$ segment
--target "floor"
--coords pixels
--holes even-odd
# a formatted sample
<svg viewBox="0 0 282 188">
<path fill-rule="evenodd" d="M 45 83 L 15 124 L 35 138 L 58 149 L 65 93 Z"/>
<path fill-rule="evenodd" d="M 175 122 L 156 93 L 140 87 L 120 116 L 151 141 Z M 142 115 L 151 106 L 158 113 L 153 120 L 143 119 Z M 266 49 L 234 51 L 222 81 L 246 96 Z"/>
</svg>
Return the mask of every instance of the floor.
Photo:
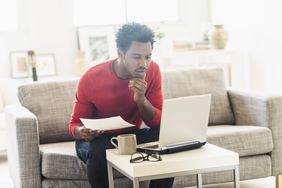
<svg viewBox="0 0 282 188">
<path fill-rule="evenodd" d="M 0 187 L 3 188 L 13 188 L 12 181 L 9 175 L 8 168 L 7 159 L 5 153 L 1 155 L 1 151 L 0 154 Z M 240 184 L 241 188 L 275 188 L 275 179 L 274 177 L 271 177 L 267 178 L 258 179 L 254 180 L 242 181 L 241 182 Z M 232 188 L 234 187 L 232 183 L 226 183 L 226 184 L 203 186 L 206 188 Z"/>
<path fill-rule="evenodd" d="M 5 152 L 1 151 L 0 152 L 0 187 L 3 188 L 13 188 L 12 181 L 9 175 L 9 172 L 8 168 L 7 159 L 5 155 L 4 156 Z"/>
</svg>

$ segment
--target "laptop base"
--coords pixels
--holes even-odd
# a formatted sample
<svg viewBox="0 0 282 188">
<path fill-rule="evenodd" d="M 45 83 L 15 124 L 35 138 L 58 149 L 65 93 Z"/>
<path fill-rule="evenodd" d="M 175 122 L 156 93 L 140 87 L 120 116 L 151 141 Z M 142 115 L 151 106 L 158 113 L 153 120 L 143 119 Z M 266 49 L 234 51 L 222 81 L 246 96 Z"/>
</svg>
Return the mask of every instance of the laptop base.
<svg viewBox="0 0 282 188">
<path fill-rule="evenodd" d="M 184 151 L 190 150 L 194 149 L 199 148 L 206 144 L 206 142 L 201 142 L 195 141 L 197 142 L 192 142 L 180 144 L 172 145 L 166 147 L 160 148 L 150 148 L 150 146 L 148 147 L 138 147 L 137 150 L 139 152 L 147 153 L 148 154 L 152 153 L 167 154 L 179 152 Z"/>
</svg>

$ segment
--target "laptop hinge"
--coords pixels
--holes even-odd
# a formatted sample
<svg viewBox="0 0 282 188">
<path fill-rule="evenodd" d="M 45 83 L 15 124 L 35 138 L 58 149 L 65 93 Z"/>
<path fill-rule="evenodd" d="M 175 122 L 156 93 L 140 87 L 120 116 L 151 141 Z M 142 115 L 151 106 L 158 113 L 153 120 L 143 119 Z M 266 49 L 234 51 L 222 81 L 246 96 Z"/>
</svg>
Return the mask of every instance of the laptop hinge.
<svg viewBox="0 0 282 188">
<path fill-rule="evenodd" d="M 183 142 L 175 144 L 167 145 L 167 147 L 170 147 L 183 146 L 195 144 L 202 143 L 199 141 L 190 141 L 188 142 Z"/>
</svg>

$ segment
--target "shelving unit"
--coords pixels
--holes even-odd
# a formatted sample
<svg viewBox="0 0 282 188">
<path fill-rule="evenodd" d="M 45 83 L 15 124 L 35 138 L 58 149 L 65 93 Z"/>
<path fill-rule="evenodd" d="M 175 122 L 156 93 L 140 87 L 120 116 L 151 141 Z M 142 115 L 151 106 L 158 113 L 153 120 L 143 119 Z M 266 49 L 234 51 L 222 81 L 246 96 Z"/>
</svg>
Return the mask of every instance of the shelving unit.
<svg viewBox="0 0 282 188">
<path fill-rule="evenodd" d="M 162 69 L 181 68 L 185 68 L 208 67 L 222 67 L 225 73 L 226 86 L 238 87 L 243 88 L 248 88 L 248 71 L 247 73 L 248 62 L 245 53 L 239 50 L 215 50 L 211 49 L 209 50 L 175 50 L 169 54 L 158 54 L 155 56 L 157 61 Z"/>
</svg>

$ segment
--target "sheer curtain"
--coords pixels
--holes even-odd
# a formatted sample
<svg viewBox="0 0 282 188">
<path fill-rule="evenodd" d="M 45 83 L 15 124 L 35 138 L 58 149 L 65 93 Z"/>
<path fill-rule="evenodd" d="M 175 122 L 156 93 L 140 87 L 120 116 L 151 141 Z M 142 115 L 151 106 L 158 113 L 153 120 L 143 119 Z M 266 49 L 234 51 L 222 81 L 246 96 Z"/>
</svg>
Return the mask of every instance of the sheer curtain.
<svg viewBox="0 0 282 188">
<path fill-rule="evenodd" d="M 155 22 L 170 21 L 174 21 L 178 19 L 178 0 L 128 0 L 73 0 L 74 22 L 76 26 L 99 25 L 118 24 L 122 24 L 128 22 Z"/>
</svg>

